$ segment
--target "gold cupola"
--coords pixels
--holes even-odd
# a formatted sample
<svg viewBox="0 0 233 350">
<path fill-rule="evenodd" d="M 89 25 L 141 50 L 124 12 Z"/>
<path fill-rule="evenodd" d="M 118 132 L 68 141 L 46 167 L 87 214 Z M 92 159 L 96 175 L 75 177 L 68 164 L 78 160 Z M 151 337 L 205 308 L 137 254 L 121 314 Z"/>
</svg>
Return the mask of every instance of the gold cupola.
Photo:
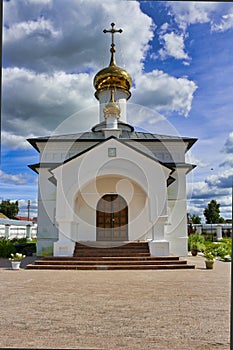
<svg viewBox="0 0 233 350">
<path fill-rule="evenodd" d="M 108 118 L 113 116 L 117 119 L 119 119 L 121 110 L 120 111 L 120 107 L 115 103 L 114 96 L 114 92 L 115 91 L 111 90 L 111 98 L 109 102 L 104 108 L 104 113 L 105 119 L 109 119 Z"/>
<path fill-rule="evenodd" d="M 103 32 L 112 34 L 112 42 L 110 50 L 111 54 L 111 57 L 109 66 L 105 68 L 98 72 L 94 78 L 93 84 L 96 90 L 95 96 L 99 101 L 99 95 L 101 91 L 107 90 L 111 91 L 112 90 L 116 91 L 119 90 L 126 94 L 128 100 L 131 96 L 130 89 L 132 86 L 132 80 L 128 72 L 121 68 L 116 65 L 115 57 L 115 53 L 114 34 L 118 32 L 121 33 L 122 29 L 118 30 L 114 29 L 115 24 L 111 22 L 112 29 L 108 30 L 105 29 Z"/>
</svg>

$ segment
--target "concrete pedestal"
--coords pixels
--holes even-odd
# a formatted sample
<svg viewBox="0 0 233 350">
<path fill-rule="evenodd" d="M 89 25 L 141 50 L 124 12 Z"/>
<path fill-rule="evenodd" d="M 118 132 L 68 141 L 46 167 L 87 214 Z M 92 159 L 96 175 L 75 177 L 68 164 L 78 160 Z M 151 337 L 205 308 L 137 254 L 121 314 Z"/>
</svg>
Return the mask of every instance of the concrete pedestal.
<svg viewBox="0 0 233 350">
<path fill-rule="evenodd" d="M 54 256 L 57 257 L 72 257 L 73 255 L 74 250 L 75 246 L 75 242 L 69 241 L 58 241 L 54 243 Z"/>
<path fill-rule="evenodd" d="M 151 256 L 169 256 L 169 242 L 165 240 L 154 240 L 149 242 L 149 247 Z"/>
</svg>

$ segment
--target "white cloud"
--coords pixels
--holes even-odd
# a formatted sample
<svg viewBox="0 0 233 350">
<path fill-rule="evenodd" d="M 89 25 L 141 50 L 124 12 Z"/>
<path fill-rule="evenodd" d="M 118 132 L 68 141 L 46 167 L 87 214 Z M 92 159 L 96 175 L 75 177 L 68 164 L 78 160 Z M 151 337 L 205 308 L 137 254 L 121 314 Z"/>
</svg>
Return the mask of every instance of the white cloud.
<svg viewBox="0 0 233 350">
<path fill-rule="evenodd" d="M 190 1 L 184 1 L 180 2 L 169 2 L 168 5 L 169 8 L 174 16 L 175 20 L 184 31 L 189 25 L 197 23 L 206 23 L 210 22 L 211 18 L 211 14 L 218 9 L 219 5 L 220 4 L 214 3 L 210 3 Z"/>
<path fill-rule="evenodd" d="M 230 189 L 216 186 L 213 183 L 212 186 L 209 182 L 199 181 L 200 182 L 189 183 L 187 184 L 188 202 L 188 212 L 194 213 L 203 217 L 203 211 L 207 206 L 208 203 L 214 198 L 221 206 L 221 215 L 226 218 L 229 217 L 228 213 L 230 204 L 228 199 L 230 196 Z"/>
<path fill-rule="evenodd" d="M 230 189 L 232 186 L 232 175 L 233 177 L 232 169 L 229 169 L 222 172 L 220 174 L 214 175 L 209 176 L 206 180 L 206 182 L 210 188 L 213 187 L 214 187 L 217 189 L 225 189 L 223 190 Z"/>
<path fill-rule="evenodd" d="M 50 20 L 46 20 L 43 18 L 39 18 L 38 21 L 29 21 L 25 22 L 15 23 L 8 29 L 5 29 L 3 38 L 5 45 L 8 45 L 12 43 L 30 38 L 37 36 L 46 41 L 50 39 L 54 40 L 55 39 L 61 35 L 61 32 L 54 29 L 52 24 Z"/>
<path fill-rule="evenodd" d="M 231 132 L 230 132 L 226 141 L 224 145 L 223 152 L 226 153 L 233 153 L 233 131 Z"/>
<path fill-rule="evenodd" d="M 160 42 L 164 44 L 163 48 L 159 50 L 159 53 L 162 59 L 166 58 L 168 56 L 174 57 L 176 59 L 189 59 L 189 57 L 185 51 L 184 36 L 183 34 L 179 35 L 172 32 L 170 33 L 167 33 L 160 36 Z"/>
<path fill-rule="evenodd" d="M 214 197 L 218 198 L 222 201 L 225 197 L 230 195 L 231 190 L 232 186 L 232 170 L 226 170 L 218 174 L 214 174 L 207 177 L 205 181 L 189 182 L 187 185 L 188 197 L 197 200 L 206 200 L 216 198 Z"/>
<path fill-rule="evenodd" d="M 197 199 L 202 199 L 208 197 L 209 197 L 210 193 L 210 188 L 209 190 L 208 185 L 207 183 L 203 181 L 199 181 L 199 182 L 192 183 L 188 183 L 187 186 L 187 191 L 189 199 L 191 197 Z"/>
<path fill-rule="evenodd" d="M 116 28 L 123 28 L 123 35 L 117 34 L 115 39 L 117 48 L 116 57 L 118 66 L 123 66 L 127 61 L 127 70 L 134 78 L 134 74 L 142 74 L 143 62 L 149 47 L 149 42 L 153 37 L 153 24 L 152 19 L 141 11 L 139 2 L 112 1 L 104 0 L 100 2 L 86 1 L 66 0 L 66 7 L 63 0 L 51 1 L 41 0 L 23 0 L 14 2 L 4 2 L 4 42 L 3 46 L 4 56 L 3 83 L 3 128 L 6 133 L 5 141 L 9 145 L 15 146 L 18 135 L 28 137 L 29 133 L 37 136 L 48 134 L 65 120 L 79 111 L 99 104 L 94 97 L 93 78 L 98 71 L 109 64 L 110 55 L 109 51 L 111 39 L 109 34 L 104 34 L 102 29 L 110 27 L 110 22 L 116 22 Z M 72 130 L 78 131 L 89 129 L 92 125 L 94 118 L 79 117 L 78 121 Z M 130 21 L 121 13 L 134 13 Z"/>
<path fill-rule="evenodd" d="M 86 108 L 96 103 L 93 95 L 94 89 L 92 86 L 92 78 L 88 73 L 72 74 L 67 74 L 64 72 L 57 72 L 51 75 L 44 73 L 40 74 L 21 68 L 7 68 L 3 70 L 3 125 L 5 130 L 11 133 L 23 135 L 36 134 L 44 134 L 46 130 L 52 130 L 61 122 L 66 118 L 81 109 Z"/>
<path fill-rule="evenodd" d="M 4 58 L 9 67 L 3 69 L 3 127 L 6 133 L 4 139 L 7 145 L 15 147 L 18 139 L 20 147 L 24 147 L 23 142 L 17 135 L 28 137 L 31 134 L 38 136 L 48 134 L 62 124 L 68 118 L 79 111 L 94 106 L 99 106 L 94 97 L 94 90 L 92 82 L 95 73 L 104 66 L 103 57 L 107 66 L 109 62 L 110 36 L 102 32 L 104 26 L 108 27 L 111 22 L 115 22 L 117 28 L 123 28 L 123 35 L 116 35 L 117 53 L 117 64 L 127 61 L 127 70 L 135 80 L 136 84 L 135 97 L 136 102 L 160 110 L 170 112 L 174 111 L 187 116 L 190 110 L 194 92 L 197 87 L 193 82 L 185 78 L 175 78 L 158 71 L 143 74 L 143 61 L 149 47 L 149 42 L 153 37 L 153 23 L 151 18 L 141 12 L 139 3 L 122 1 L 116 2 L 110 2 L 106 0 L 100 3 L 91 1 L 79 2 L 72 0 L 67 0 L 67 6 L 60 0 L 55 2 L 45 1 L 29 2 L 22 0 L 21 6 L 16 2 L 5 3 L 5 10 L 4 19 L 7 24 L 4 34 Z M 182 48 L 182 39 L 179 44 L 174 44 L 174 40 L 167 39 L 167 51 L 180 57 L 187 58 Z M 78 122 L 74 127 L 77 132 L 91 128 L 94 118 L 83 118 L 79 116 Z M 135 13 L 129 21 L 121 13 Z"/>
<path fill-rule="evenodd" d="M 227 154 L 225 158 L 220 164 L 219 166 L 222 167 L 229 167 L 233 168 L 233 132 L 230 132 L 225 142 L 224 146 L 222 150 L 222 154 L 223 153 Z"/>
<path fill-rule="evenodd" d="M 189 112 L 190 112 L 194 93 L 197 89 L 197 85 L 192 81 L 191 81 L 186 78 L 176 78 L 165 73 L 159 70 L 153 70 L 152 72 L 146 73 L 142 75 L 138 75 L 135 80 L 136 84 L 135 99 L 137 104 L 145 105 L 151 108 L 154 108 L 160 111 L 167 111 L 171 112 L 176 111 L 181 115 L 188 116 Z"/>
<path fill-rule="evenodd" d="M 30 149 L 31 147 L 31 146 L 26 140 L 25 136 L 17 135 L 16 135 L 3 131 L 1 134 L 1 141 L 2 145 L 14 150 L 19 149 Z M 32 137 L 35 136 L 31 134 L 26 137 Z"/>
<path fill-rule="evenodd" d="M 29 178 L 28 174 L 8 174 L 0 170 L 0 177 L 3 182 L 8 184 L 9 185 L 23 185 L 29 182 Z"/>
<path fill-rule="evenodd" d="M 68 74 L 62 71 L 51 74 L 43 73 L 39 73 L 29 70 L 15 67 L 3 69 L 3 121 L 4 135 L 3 142 L 9 146 L 17 147 L 17 143 L 22 148 L 26 147 L 23 138 L 32 137 L 29 135 L 42 136 L 48 134 L 55 129 L 68 118 L 74 114 L 77 114 L 76 125 L 74 117 L 71 132 L 76 129 L 76 132 L 86 130 L 98 122 L 98 113 L 96 110 L 98 103 L 94 97 L 94 89 L 92 84 L 93 76 L 87 73 L 73 74 Z M 162 111 L 171 112 L 176 110 L 179 114 L 187 116 L 190 110 L 194 93 L 197 87 L 195 83 L 185 78 L 176 78 L 168 75 L 161 71 L 154 70 L 150 73 L 140 73 L 135 76 L 136 88 L 133 92 L 132 102 Z M 91 107 L 95 108 L 90 113 L 89 118 L 81 116 L 87 114 L 82 110 L 87 110 Z"/>
<path fill-rule="evenodd" d="M 233 155 L 229 155 L 229 157 L 228 155 L 222 163 L 220 163 L 220 167 L 221 167 L 225 166 L 233 168 Z"/>
<path fill-rule="evenodd" d="M 35 3 L 22 0 L 14 2 L 5 3 L 4 16 L 4 56 L 9 65 L 27 68 L 42 72 L 50 72 L 64 70 L 68 72 L 88 70 L 94 71 L 100 67 L 109 63 L 109 56 L 106 52 L 110 46 L 110 36 L 103 33 L 104 26 L 109 27 L 111 22 L 115 22 L 117 27 L 123 27 L 124 35 L 116 34 L 116 40 L 118 44 L 117 58 L 122 65 L 127 59 L 127 67 L 132 74 L 142 67 L 142 62 L 149 47 L 148 42 L 153 37 L 152 24 L 151 18 L 142 12 L 138 2 L 113 1 L 104 0 L 95 2 L 91 0 L 82 1 L 66 0 L 66 7 L 63 0 L 57 0 L 53 2 L 39 2 Z M 122 16 L 122 13 L 133 13 L 129 23 L 128 16 Z M 121 60 L 123 51 L 125 56 Z"/>
<path fill-rule="evenodd" d="M 188 162 L 188 163 L 196 165 L 201 168 L 204 168 L 209 164 L 205 162 L 200 156 L 199 154 L 198 156 L 194 154 L 194 152 L 189 150 L 187 154 L 186 152 L 185 159 L 186 157 L 186 162 Z"/>
<path fill-rule="evenodd" d="M 228 13 L 229 14 L 222 15 L 221 21 L 222 22 L 218 24 L 216 23 L 212 23 L 211 29 L 214 31 L 219 32 L 223 32 L 225 31 L 233 28 L 233 8 L 231 8 Z"/>
<path fill-rule="evenodd" d="M 203 211 L 209 202 L 214 198 L 221 206 L 221 215 L 226 218 L 231 217 L 231 213 L 230 209 L 231 205 L 231 201 L 232 175 L 232 169 L 222 172 L 206 177 L 206 181 L 201 181 L 193 182 L 189 181 L 187 185 L 188 199 L 189 197 L 188 206 L 188 211 L 195 214 L 199 215 L 203 215 Z"/>
</svg>

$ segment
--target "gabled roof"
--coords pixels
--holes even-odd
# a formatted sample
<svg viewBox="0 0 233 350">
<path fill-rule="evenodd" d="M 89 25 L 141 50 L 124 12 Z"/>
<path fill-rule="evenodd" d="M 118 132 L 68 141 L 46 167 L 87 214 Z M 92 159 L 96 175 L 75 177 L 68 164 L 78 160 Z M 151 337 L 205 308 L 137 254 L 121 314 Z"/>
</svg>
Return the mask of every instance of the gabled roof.
<svg viewBox="0 0 233 350">
<path fill-rule="evenodd" d="M 102 142 L 106 140 L 104 135 L 103 135 L 102 131 L 89 131 L 87 132 L 77 133 L 71 134 L 61 135 L 45 136 L 46 137 L 31 138 L 26 140 L 39 152 L 39 147 L 38 149 L 37 143 L 55 142 L 86 142 L 91 141 Z M 187 149 L 188 151 L 197 140 L 197 138 L 182 137 L 178 136 L 163 135 L 144 132 L 139 132 L 127 130 L 126 128 L 122 130 L 119 140 L 129 140 L 143 142 L 183 142 L 187 143 Z"/>
<path fill-rule="evenodd" d="M 183 167 L 188 168 L 188 172 L 195 168 L 196 165 L 185 163 L 175 163 L 163 162 L 159 160 L 150 152 L 144 152 L 142 148 L 134 147 L 135 144 L 128 141 L 133 141 L 133 138 L 129 139 L 117 138 L 114 136 L 110 136 L 108 139 L 104 138 L 100 140 L 96 139 L 94 144 L 82 151 L 77 153 L 73 156 L 65 160 L 61 163 L 41 163 L 33 164 L 29 165 L 29 169 L 30 168 L 37 173 L 39 168 L 46 168 L 52 170 L 82 155 L 101 144 L 107 141 L 112 138 L 119 142 L 136 151 L 168 168 L 173 171 L 178 167 Z M 51 141 L 58 141 L 60 137 L 62 141 L 75 141 L 78 134 L 70 134 L 68 135 L 58 136 L 54 136 Z M 167 140 L 174 141 L 174 137 L 162 135 Z M 47 140 L 48 142 L 48 137 L 43 137 L 39 140 Z M 181 141 L 183 138 L 176 137 L 175 140 Z M 78 139 L 77 141 L 81 140 L 83 141 L 87 141 L 86 137 L 85 139 Z M 198 139 L 192 139 L 194 143 Z M 162 138 L 157 141 L 162 142 Z M 156 135 L 150 134 L 155 138 Z M 142 134 L 141 132 L 136 134 Z M 151 140 L 149 137 L 147 140 Z M 87 134 L 85 133 L 80 135 Z"/>
<path fill-rule="evenodd" d="M 28 165 L 28 167 L 38 174 L 39 174 L 38 169 L 41 168 L 47 168 L 45 169 L 58 166 L 62 163 L 35 163 L 37 164 L 32 164 Z"/>
<path fill-rule="evenodd" d="M 107 138 L 106 138 L 102 141 L 98 142 L 98 143 L 93 145 L 79 153 L 65 160 L 64 161 L 64 162 L 58 165 L 54 165 L 53 163 L 53 168 L 52 166 L 51 170 L 56 168 L 73 160 L 73 159 L 77 158 L 86 153 L 97 147 L 101 144 L 108 142 L 110 139 L 114 139 L 115 141 L 120 143 L 142 155 L 158 163 L 171 170 L 172 171 L 174 171 L 174 168 L 162 162 L 155 157 L 147 153 L 142 150 L 135 147 L 133 145 L 126 142 L 125 143 L 126 140 L 121 139 L 115 137 L 115 136 L 111 136 Z"/>
<path fill-rule="evenodd" d="M 67 159 L 62 163 L 58 165 L 53 164 L 53 166 L 49 169 L 52 174 L 52 170 L 53 170 L 75 159 L 97 147 L 102 144 L 107 142 L 112 139 L 113 139 L 117 142 L 124 145 L 125 146 L 146 157 L 158 163 L 167 168 L 171 171 L 171 175 L 173 173 L 175 169 L 167 164 L 162 162 L 159 160 L 154 156 L 149 155 L 148 153 L 144 152 L 141 150 L 126 142 L 117 138 L 114 136 L 110 136 L 110 137 L 101 142 L 97 142 L 99 143 L 93 145 L 79 153 Z M 167 184 L 168 186 L 176 180 L 170 175 L 168 179 L 167 180 Z"/>
</svg>

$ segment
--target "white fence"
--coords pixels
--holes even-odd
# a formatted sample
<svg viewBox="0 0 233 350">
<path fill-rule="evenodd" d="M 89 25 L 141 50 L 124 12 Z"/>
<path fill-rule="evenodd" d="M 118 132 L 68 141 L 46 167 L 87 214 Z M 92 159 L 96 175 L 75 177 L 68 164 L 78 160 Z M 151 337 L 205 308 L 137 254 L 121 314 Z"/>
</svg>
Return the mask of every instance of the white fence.
<svg viewBox="0 0 233 350">
<path fill-rule="evenodd" d="M 192 230 L 193 230 L 200 234 L 204 234 L 216 235 L 217 239 L 217 240 L 221 240 L 223 236 L 226 237 L 231 237 L 232 235 L 232 224 L 193 224 L 192 226 Z"/>
<path fill-rule="evenodd" d="M 22 238 L 33 239 L 37 237 L 37 224 L 30 222 L 21 222 L 14 220 L 7 220 L 3 221 L 3 219 L 1 219 L 0 224 L 0 237 L 4 237 L 8 239 L 18 238 Z"/>
</svg>

